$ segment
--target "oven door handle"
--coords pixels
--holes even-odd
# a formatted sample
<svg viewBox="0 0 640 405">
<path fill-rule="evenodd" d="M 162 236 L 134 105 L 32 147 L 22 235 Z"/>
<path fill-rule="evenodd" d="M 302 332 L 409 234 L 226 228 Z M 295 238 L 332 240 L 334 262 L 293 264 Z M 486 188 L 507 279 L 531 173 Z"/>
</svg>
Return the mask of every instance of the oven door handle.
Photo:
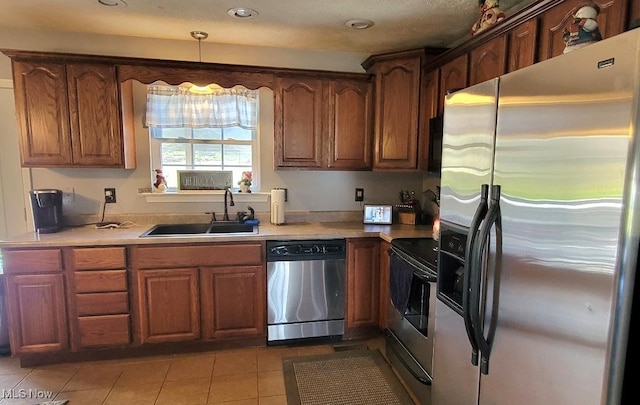
<svg viewBox="0 0 640 405">
<path fill-rule="evenodd" d="M 488 211 L 488 193 L 489 187 L 487 183 L 481 186 L 480 200 L 470 226 L 469 234 L 466 242 L 465 253 L 465 265 L 463 281 L 462 308 L 465 327 L 472 350 L 472 354 L 471 361 L 472 365 L 477 366 L 479 362 L 479 348 L 477 338 L 477 330 L 479 326 L 477 323 L 477 318 L 472 315 L 471 311 L 472 307 L 472 303 L 476 298 L 476 294 L 479 287 L 471 284 L 474 273 L 479 271 L 479 263 L 474 262 L 475 252 L 477 248 L 476 242 L 476 238 L 480 230 L 480 226 Z"/>
</svg>

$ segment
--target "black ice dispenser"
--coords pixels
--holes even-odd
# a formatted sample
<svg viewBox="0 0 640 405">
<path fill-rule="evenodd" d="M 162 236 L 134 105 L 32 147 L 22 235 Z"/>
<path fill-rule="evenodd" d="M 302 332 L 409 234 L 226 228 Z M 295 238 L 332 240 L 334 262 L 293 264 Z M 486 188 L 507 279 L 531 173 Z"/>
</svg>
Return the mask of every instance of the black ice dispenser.
<svg viewBox="0 0 640 405">
<path fill-rule="evenodd" d="M 63 225 L 62 208 L 62 190 L 53 189 L 30 190 L 30 197 L 34 221 L 35 231 L 39 233 L 53 233 L 62 230 Z"/>
</svg>

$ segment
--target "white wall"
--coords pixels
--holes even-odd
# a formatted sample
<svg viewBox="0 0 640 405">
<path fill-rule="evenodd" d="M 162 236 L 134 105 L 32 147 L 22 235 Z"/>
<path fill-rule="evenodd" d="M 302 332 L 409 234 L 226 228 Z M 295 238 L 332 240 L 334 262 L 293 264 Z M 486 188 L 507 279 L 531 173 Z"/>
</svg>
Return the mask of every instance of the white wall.
<svg viewBox="0 0 640 405">
<path fill-rule="evenodd" d="M 289 189 L 289 201 L 286 208 L 291 211 L 348 211 L 360 209 L 360 203 L 354 202 L 354 187 L 365 188 L 365 203 L 397 203 L 397 196 L 400 189 L 413 190 L 419 195 L 424 186 L 422 174 L 363 172 L 285 171 L 273 169 L 273 104 L 271 91 L 263 90 L 261 96 L 261 177 L 262 189 L 267 191 L 274 187 L 285 187 Z M 149 187 L 152 176 L 149 160 L 148 132 L 141 126 L 145 99 L 145 86 L 136 82 L 135 91 L 137 165 L 136 170 L 112 169 L 24 169 L 26 188 L 55 188 L 75 190 L 75 200 L 64 205 L 64 215 L 100 213 L 104 187 L 116 187 L 117 203 L 107 205 L 107 214 L 150 213 L 180 213 L 222 211 L 222 204 L 186 203 L 149 203 L 137 194 L 138 188 Z M 197 44 L 193 41 L 174 41 L 64 33 L 4 31 L 0 28 L 0 48 L 34 50 L 57 52 L 101 54 L 181 60 L 197 60 Z M 326 70 L 361 72 L 360 64 L 368 55 L 333 52 L 320 52 L 212 44 L 203 42 L 203 61 L 212 62 Z M 0 78 L 11 78 L 10 59 L 0 54 Z M 3 148 L 0 152 L 0 163 L 16 152 Z M 251 204 L 258 211 L 268 211 L 268 204 Z M 1 114 L 10 114 L 6 105 L 0 104 Z M 237 206 L 237 210 L 245 210 L 245 206 Z M 9 133 L 17 133 L 14 127 Z M 3 183 L 3 193 L 7 192 Z"/>
</svg>

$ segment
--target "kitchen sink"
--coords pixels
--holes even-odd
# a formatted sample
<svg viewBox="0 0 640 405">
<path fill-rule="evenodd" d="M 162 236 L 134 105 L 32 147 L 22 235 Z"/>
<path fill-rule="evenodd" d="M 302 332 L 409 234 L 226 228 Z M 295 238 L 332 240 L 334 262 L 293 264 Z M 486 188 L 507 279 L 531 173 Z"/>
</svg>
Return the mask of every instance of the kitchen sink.
<svg viewBox="0 0 640 405">
<path fill-rule="evenodd" d="M 257 234 L 258 230 L 257 226 L 242 223 L 234 221 L 219 221 L 221 222 L 205 223 L 166 224 L 159 224 L 152 227 L 139 236 L 142 237 L 193 236 L 210 236 L 218 234 Z"/>
</svg>

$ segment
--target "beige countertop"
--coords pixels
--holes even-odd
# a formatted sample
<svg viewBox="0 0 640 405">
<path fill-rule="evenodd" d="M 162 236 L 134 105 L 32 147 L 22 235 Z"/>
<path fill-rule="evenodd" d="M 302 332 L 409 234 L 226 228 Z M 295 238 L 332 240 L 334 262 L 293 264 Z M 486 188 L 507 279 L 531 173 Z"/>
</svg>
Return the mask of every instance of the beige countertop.
<svg viewBox="0 0 640 405">
<path fill-rule="evenodd" d="M 265 224 L 261 223 L 257 234 L 226 234 L 199 236 L 186 235 L 177 237 L 169 236 L 139 237 L 142 233 L 152 226 L 148 224 L 138 225 L 117 229 L 96 229 L 93 225 L 71 228 L 66 228 L 60 232 L 48 234 L 26 233 L 0 242 L 1 248 L 23 247 L 72 246 L 98 246 L 121 245 L 200 243 L 223 242 L 232 241 L 236 242 L 262 240 L 315 239 L 374 237 L 379 237 L 387 241 L 397 238 L 418 237 L 431 237 L 431 226 L 425 225 L 365 225 L 353 222 L 302 222 L 280 225 Z"/>
</svg>

